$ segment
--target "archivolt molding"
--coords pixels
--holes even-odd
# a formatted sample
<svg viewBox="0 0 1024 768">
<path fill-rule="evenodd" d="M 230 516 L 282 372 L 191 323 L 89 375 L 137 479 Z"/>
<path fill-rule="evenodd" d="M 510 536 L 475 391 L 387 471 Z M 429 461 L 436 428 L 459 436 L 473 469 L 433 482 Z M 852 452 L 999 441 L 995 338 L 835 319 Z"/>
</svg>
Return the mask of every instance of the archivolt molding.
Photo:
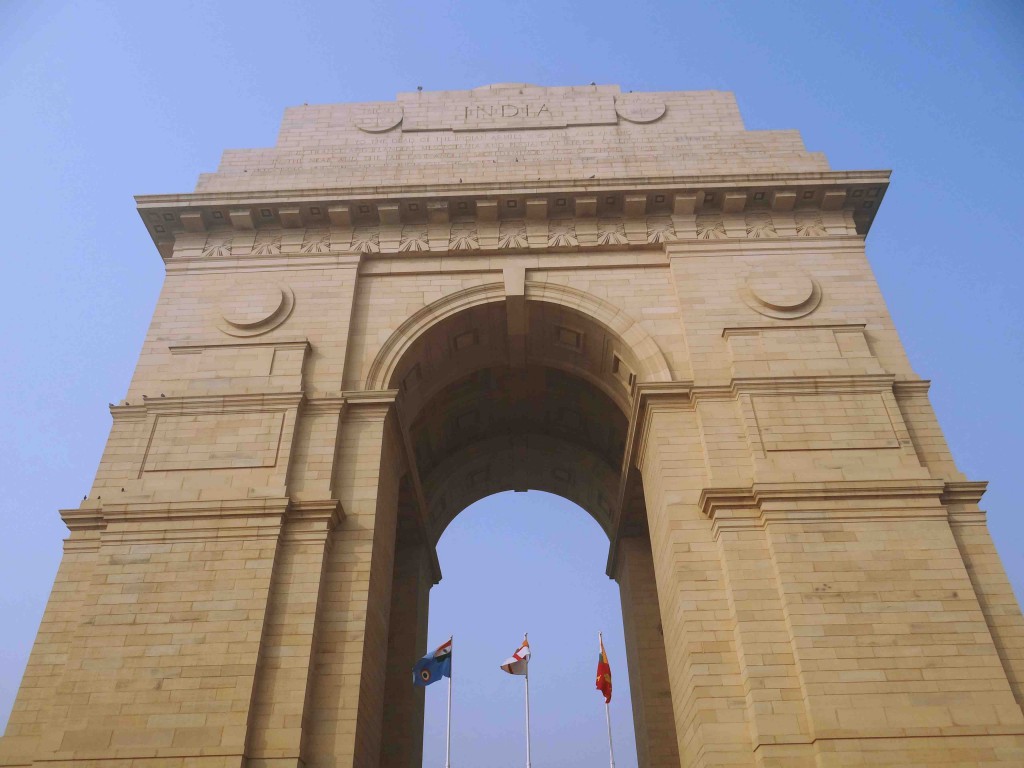
<svg viewBox="0 0 1024 768">
<path fill-rule="evenodd" d="M 590 317 L 618 337 L 629 352 L 634 356 L 638 367 L 637 376 L 640 381 L 671 381 L 671 374 L 666 359 L 651 336 L 623 310 L 591 294 L 568 286 L 527 280 L 525 284 L 526 299 L 560 305 Z M 387 387 L 403 355 L 426 330 L 458 312 L 484 303 L 504 301 L 506 296 L 504 283 L 494 282 L 459 290 L 420 309 L 401 324 L 382 346 L 368 370 L 365 385 L 367 389 L 383 389 Z"/>
<path fill-rule="evenodd" d="M 671 374 L 666 360 L 652 337 L 623 310 L 589 293 L 564 285 L 526 280 L 526 300 L 543 301 L 568 307 L 591 317 L 616 335 L 634 356 L 640 369 L 637 373 L 640 380 L 650 382 L 671 381 Z"/>
<path fill-rule="evenodd" d="M 423 333 L 432 326 L 458 312 L 485 303 L 501 301 L 505 298 L 504 283 L 493 282 L 460 290 L 441 298 L 417 311 L 402 323 L 391 335 L 378 352 L 367 373 L 365 388 L 371 390 L 381 390 L 386 389 L 402 356 Z"/>
</svg>

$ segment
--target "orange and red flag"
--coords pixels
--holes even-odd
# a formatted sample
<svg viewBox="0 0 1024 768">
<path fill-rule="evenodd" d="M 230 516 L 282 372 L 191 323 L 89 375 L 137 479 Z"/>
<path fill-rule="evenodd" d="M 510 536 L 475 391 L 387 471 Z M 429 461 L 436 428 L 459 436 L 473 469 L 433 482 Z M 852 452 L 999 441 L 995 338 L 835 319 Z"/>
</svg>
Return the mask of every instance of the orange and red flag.
<svg viewBox="0 0 1024 768">
<path fill-rule="evenodd" d="M 610 702 L 612 694 L 612 679 L 610 667 L 605 649 L 603 645 L 603 637 L 599 638 L 600 646 L 600 651 L 596 675 L 596 689 L 602 692 L 605 698 L 606 703 Z"/>
</svg>

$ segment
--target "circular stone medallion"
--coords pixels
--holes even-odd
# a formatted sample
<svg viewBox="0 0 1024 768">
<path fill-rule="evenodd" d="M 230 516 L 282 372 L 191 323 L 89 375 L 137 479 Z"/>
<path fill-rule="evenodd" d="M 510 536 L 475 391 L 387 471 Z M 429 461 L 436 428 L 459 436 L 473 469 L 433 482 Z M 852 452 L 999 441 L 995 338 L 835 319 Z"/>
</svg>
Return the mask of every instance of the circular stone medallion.
<svg viewBox="0 0 1024 768">
<path fill-rule="evenodd" d="M 360 130 L 370 133 L 382 133 L 394 129 L 403 121 L 403 108 L 399 103 L 381 103 L 356 105 L 352 110 L 352 122 Z"/>
<path fill-rule="evenodd" d="M 651 123 L 662 117 L 666 112 L 667 108 L 665 102 L 649 96 L 625 94 L 616 97 L 615 104 L 617 114 L 625 120 L 635 123 Z"/>
<path fill-rule="evenodd" d="M 275 284 L 247 284 L 236 287 L 232 294 L 224 298 L 220 304 L 221 318 L 219 325 L 221 331 L 232 336 L 255 336 L 269 331 L 281 325 L 289 316 L 294 306 L 294 293 L 289 287 Z"/>
<path fill-rule="evenodd" d="M 802 317 L 814 311 L 820 303 L 822 292 L 818 282 L 800 270 L 762 270 L 749 274 L 741 291 L 742 296 L 746 304 L 762 315 L 782 319 L 792 319 Z"/>
</svg>

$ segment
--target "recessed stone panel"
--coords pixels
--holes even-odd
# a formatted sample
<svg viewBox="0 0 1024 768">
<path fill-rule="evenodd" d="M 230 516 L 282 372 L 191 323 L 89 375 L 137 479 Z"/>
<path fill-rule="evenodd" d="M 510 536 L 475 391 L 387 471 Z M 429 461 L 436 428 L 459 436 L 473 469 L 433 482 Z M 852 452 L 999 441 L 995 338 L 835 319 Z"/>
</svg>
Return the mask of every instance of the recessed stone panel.
<svg viewBox="0 0 1024 768">
<path fill-rule="evenodd" d="M 882 397 L 880 393 L 849 394 L 797 395 L 756 395 L 752 399 L 762 443 L 766 451 L 796 451 L 899 448 L 899 441 Z"/>
<path fill-rule="evenodd" d="M 158 415 L 155 421 L 149 448 L 143 466 L 143 472 L 274 467 L 277 462 L 284 421 L 284 412 L 179 415 Z"/>
</svg>

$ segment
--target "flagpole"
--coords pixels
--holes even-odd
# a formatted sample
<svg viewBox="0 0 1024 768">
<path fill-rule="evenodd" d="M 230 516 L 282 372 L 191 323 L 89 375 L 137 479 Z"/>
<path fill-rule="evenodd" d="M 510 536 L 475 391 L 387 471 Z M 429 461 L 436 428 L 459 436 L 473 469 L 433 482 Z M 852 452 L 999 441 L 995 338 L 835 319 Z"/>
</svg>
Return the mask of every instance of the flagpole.
<svg viewBox="0 0 1024 768">
<path fill-rule="evenodd" d="M 610 722 L 610 705 L 608 701 L 605 702 L 606 722 L 608 735 L 610 758 L 610 768 L 615 768 L 614 754 L 612 736 L 612 732 Z M 603 634 L 599 632 L 599 643 L 603 651 Z"/>
<path fill-rule="evenodd" d="M 615 768 L 614 754 L 612 740 L 612 735 L 610 721 L 610 706 L 608 702 L 605 703 L 606 717 L 606 721 L 607 725 L 610 755 L 610 768 Z"/>
<path fill-rule="evenodd" d="M 529 693 L 529 674 L 528 670 L 529 664 L 528 660 L 526 664 L 525 682 L 526 704 L 526 741 L 527 755 L 526 768 L 531 768 L 530 730 L 530 716 Z M 528 641 L 528 635 L 524 635 L 524 641 Z"/>
<path fill-rule="evenodd" d="M 449 669 L 449 674 L 447 710 L 447 722 L 446 745 L 446 755 L 445 768 L 450 768 L 450 745 L 451 723 L 452 684 L 452 676 L 453 670 Z M 453 636 L 449 640 L 450 644 L 453 640 Z"/>
</svg>

